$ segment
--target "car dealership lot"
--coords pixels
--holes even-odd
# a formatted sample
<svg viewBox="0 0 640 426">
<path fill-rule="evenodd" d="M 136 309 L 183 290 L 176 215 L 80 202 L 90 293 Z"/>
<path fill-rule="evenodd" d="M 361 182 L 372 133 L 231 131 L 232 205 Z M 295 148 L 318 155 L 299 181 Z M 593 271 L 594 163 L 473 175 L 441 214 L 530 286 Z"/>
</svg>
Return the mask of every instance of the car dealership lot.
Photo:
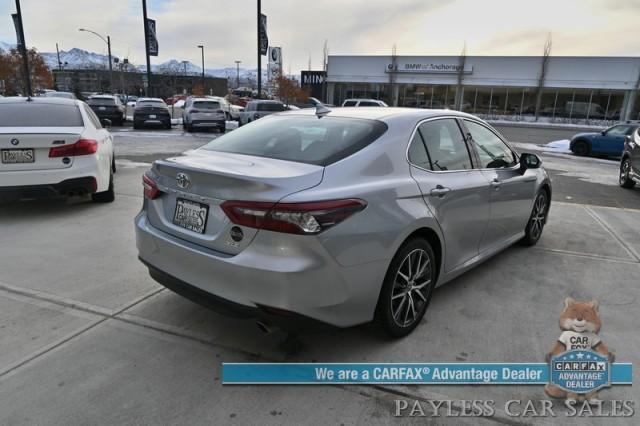
<svg viewBox="0 0 640 426">
<path fill-rule="evenodd" d="M 390 423 L 395 398 L 495 399 L 498 407 L 507 399 L 545 399 L 540 386 L 490 386 L 474 392 L 463 386 L 315 386 L 221 386 L 221 362 L 266 361 L 373 362 L 541 362 L 559 335 L 558 319 L 564 297 L 596 298 L 601 302 L 602 338 L 617 354 L 618 362 L 640 362 L 640 341 L 634 320 L 640 291 L 637 286 L 640 269 L 640 191 L 617 188 L 617 161 L 579 158 L 563 154 L 539 151 L 554 180 L 554 197 L 549 222 L 538 245 L 531 249 L 515 246 L 436 291 L 423 323 L 407 338 L 392 341 L 368 325 L 345 330 L 331 329 L 286 340 L 284 333 L 262 334 L 251 320 L 228 319 L 200 307 L 155 284 L 137 258 L 132 222 L 142 203 L 140 176 L 150 161 L 198 147 L 218 134 L 186 134 L 176 125 L 172 130 L 133 131 L 128 128 L 114 129 L 118 171 L 116 175 L 116 201 L 111 205 L 96 205 L 79 200 L 30 202 L 0 206 L 0 423 L 204 423 L 298 424 L 303 423 Z M 603 399 L 639 399 L 637 389 L 620 386 L 603 392 Z M 494 421 L 515 421 L 499 411 Z M 555 419 L 535 419 L 538 423 Z"/>
</svg>

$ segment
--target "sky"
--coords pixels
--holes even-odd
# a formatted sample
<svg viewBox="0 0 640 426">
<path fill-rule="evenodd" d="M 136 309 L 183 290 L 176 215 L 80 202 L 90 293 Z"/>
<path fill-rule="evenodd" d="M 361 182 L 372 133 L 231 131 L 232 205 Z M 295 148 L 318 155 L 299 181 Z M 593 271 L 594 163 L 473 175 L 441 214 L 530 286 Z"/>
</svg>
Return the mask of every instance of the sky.
<svg viewBox="0 0 640 426">
<path fill-rule="evenodd" d="M 467 55 L 540 55 L 549 32 L 553 39 L 552 55 L 640 56 L 640 0 L 483 0 L 451 0 L 447 1 L 413 0 L 262 0 L 262 12 L 267 15 L 270 45 L 282 47 L 284 69 L 286 73 L 307 69 L 310 57 L 312 69 L 321 69 L 323 44 L 326 39 L 331 55 L 389 55 L 395 43 L 398 55 L 458 55 L 466 43 Z M 156 19 L 160 55 L 151 59 L 156 64 L 172 59 L 187 60 L 200 65 L 199 44 L 205 44 L 206 68 L 235 67 L 234 60 L 242 60 L 241 67 L 256 67 L 256 0 L 148 0 L 148 17 Z M 139 64 L 144 64 L 144 38 L 142 22 L 142 0 L 21 0 L 27 44 L 45 52 L 54 52 L 57 41 L 63 51 L 75 47 L 106 54 L 106 45 L 97 37 L 77 30 L 83 27 L 111 37 L 113 54 Z M 10 15 L 15 12 L 15 0 L 0 0 L 0 41 L 15 43 L 15 35 Z"/>
</svg>

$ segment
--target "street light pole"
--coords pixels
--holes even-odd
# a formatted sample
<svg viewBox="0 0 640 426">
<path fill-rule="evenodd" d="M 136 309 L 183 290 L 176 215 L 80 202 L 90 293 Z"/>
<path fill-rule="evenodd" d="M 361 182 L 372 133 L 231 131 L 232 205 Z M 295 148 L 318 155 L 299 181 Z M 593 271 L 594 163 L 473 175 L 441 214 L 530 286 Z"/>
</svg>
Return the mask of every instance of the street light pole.
<svg viewBox="0 0 640 426">
<path fill-rule="evenodd" d="M 236 88 L 238 88 L 240 87 L 239 82 L 239 65 L 241 62 L 240 60 L 236 60 L 235 62 L 237 67 L 237 84 Z"/>
<path fill-rule="evenodd" d="M 113 61 L 112 60 L 111 47 L 110 36 L 105 37 L 94 31 L 88 29 L 80 28 L 79 31 L 84 32 L 88 32 L 94 34 L 107 44 L 108 51 L 109 69 L 110 91 L 114 90 L 113 89 L 113 70 L 112 65 Z"/>
<path fill-rule="evenodd" d="M 205 46 L 201 45 L 196 46 L 201 49 L 202 63 L 202 79 L 203 95 L 206 95 L 205 82 L 205 68 L 204 51 L 204 47 Z"/>
<path fill-rule="evenodd" d="M 261 74 L 261 36 L 260 32 L 261 26 L 261 0 L 257 0 L 257 60 L 257 87 L 258 99 L 262 98 L 261 97 L 261 85 L 262 87 Z"/>
<path fill-rule="evenodd" d="M 30 73 L 29 68 L 28 53 L 25 40 L 24 33 L 21 10 L 20 2 L 19 0 L 15 0 L 16 6 L 16 12 L 15 19 L 17 19 L 17 25 L 16 29 L 18 34 L 18 40 L 19 44 L 18 47 L 23 58 L 23 69 L 25 81 L 25 87 L 27 96 L 29 97 L 33 96 Z"/>
</svg>

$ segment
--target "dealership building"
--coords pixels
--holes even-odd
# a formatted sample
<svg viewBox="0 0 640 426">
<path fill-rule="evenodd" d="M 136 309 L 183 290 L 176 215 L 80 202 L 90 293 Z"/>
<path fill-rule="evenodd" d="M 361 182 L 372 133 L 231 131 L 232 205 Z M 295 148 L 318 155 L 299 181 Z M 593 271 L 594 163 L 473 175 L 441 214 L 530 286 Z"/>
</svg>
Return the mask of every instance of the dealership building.
<svg viewBox="0 0 640 426">
<path fill-rule="evenodd" d="M 542 94 L 538 115 L 543 120 L 557 122 L 589 122 L 640 119 L 640 57 L 547 57 L 542 85 L 540 79 L 544 58 L 531 56 L 329 56 L 326 80 L 326 97 L 329 104 L 340 105 L 346 98 L 374 98 L 384 100 L 388 105 L 424 108 L 446 108 L 460 110 L 488 118 L 514 120 L 528 120 L 535 115 L 538 88 L 542 86 Z"/>
</svg>

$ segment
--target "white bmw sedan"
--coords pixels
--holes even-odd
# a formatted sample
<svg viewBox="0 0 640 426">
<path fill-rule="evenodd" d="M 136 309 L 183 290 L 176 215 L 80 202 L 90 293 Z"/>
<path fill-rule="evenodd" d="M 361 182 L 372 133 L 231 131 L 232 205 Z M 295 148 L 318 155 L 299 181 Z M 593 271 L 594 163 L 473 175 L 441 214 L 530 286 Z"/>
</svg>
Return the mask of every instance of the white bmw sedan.
<svg viewBox="0 0 640 426">
<path fill-rule="evenodd" d="M 82 101 L 59 98 L 37 97 L 32 98 L 10 97 L 0 99 L 0 201 L 90 194 L 94 202 L 110 202 L 114 200 L 113 176 L 115 168 L 113 140 L 109 131 L 103 128 L 102 124 L 93 111 Z"/>
</svg>

